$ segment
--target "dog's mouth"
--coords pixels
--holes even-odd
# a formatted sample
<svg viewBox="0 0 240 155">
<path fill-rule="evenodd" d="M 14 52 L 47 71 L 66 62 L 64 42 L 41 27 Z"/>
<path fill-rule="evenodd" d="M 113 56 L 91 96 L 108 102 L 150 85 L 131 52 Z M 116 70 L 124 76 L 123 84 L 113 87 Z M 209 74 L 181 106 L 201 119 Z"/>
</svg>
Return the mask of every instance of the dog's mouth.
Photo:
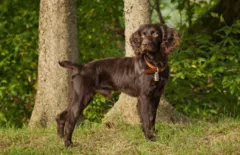
<svg viewBox="0 0 240 155">
<path fill-rule="evenodd" d="M 150 55 L 154 56 L 156 52 L 154 51 L 156 51 L 153 47 L 147 46 L 149 47 L 142 47 L 141 51 L 142 49 L 141 53 L 143 54 Z"/>
<path fill-rule="evenodd" d="M 148 59 L 149 60 L 155 62 L 155 66 L 156 65 L 161 68 L 162 67 L 166 66 L 167 62 L 166 63 L 162 56 L 161 58 L 157 57 L 156 56 L 157 53 L 155 51 L 144 49 L 146 50 L 142 50 L 142 53 L 145 58 L 145 55 Z"/>
<path fill-rule="evenodd" d="M 143 48 L 142 49 L 142 54 L 148 54 L 146 53 L 153 54 L 155 53 L 155 50 L 154 49 L 149 47 L 150 48 L 145 48 L 147 47 Z"/>
<path fill-rule="evenodd" d="M 143 55 L 148 57 L 153 60 L 155 56 L 155 52 L 148 50 L 143 50 L 142 53 Z"/>
</svg>

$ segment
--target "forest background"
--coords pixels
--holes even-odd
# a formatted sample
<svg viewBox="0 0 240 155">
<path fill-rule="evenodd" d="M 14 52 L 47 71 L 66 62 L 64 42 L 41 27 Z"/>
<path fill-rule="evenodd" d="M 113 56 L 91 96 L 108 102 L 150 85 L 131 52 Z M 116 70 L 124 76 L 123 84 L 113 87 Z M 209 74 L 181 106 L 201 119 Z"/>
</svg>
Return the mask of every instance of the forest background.
<svg viewBox="0 0 240 155">
<path fill-rule="evenodd" d="M 181 46 L 170 56 L 171 77 L 165 92 L 166 99 L 179 111 L 190 117 L 198 118 L 206 120 L 215 120 L 224 117 L 232 117 L 240 120 L 240 70 L 239 66 L 240 56 L 240 9 L 239 0 L 234 1 L 230 0 L 226 1 L 222 0 L 173 0 L 169 1 L 165 0 L 150 0 L 152 23 L 165 23 L 178 31 L 181 39 Z M 21 127 L 29 121 L 33 109 L 37 86 L 38 44 L 38 40 L 39 0 L 24 0 L 24 4 L 21 0 L 8 0 L 0 2 L 0 102 L 0 127 Z M 124 56 L 124 30 L 123 1 L 115 0 L 110 1 L 96 0 L 92 1 L 82 0 L 77 1 L 79 49 L 79 63 L 85 63 L 95 59 L 113 56 Z M 84 113 L 87 120 L 95 122 L 100 122 L 104 115 L 115 102 L 118 98 L 117 92 L 112 99 L 106 99 L 98 94 Z"/>
</svg>

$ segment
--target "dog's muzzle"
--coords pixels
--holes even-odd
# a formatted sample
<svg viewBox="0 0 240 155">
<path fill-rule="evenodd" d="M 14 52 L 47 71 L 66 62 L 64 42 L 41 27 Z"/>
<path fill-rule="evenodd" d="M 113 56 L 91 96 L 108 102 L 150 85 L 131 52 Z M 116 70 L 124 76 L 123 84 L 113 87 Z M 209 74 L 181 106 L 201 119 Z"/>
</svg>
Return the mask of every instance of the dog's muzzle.
<svg viewBox="0 0 240 155">
<path fill-rule="evenodd" d="M 154 45 L 153 42 L 148 39 L 144 39 L 142 42 L 141 47 L 142 53 L 152 52 L 155 51 Z"/>
</svg>

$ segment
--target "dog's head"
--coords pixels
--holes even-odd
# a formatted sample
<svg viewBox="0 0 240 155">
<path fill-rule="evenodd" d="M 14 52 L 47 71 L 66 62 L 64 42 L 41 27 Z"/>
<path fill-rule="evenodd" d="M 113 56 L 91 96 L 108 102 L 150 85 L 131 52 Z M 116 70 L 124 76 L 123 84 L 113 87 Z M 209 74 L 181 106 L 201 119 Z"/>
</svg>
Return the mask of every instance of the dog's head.
<svg viewBox="0 0 240 155">
<path fill-rule="evenodd" d="M 131 35 L 130 39 L 130 43 L 133 49 L 136 56 L 139 56 L 143 54 L 147 54 L 151 55 L 155 58 L 155 55 L 168 56 L 179 44 L 179 40 L 177 32 L 174 29 L 170 28 L 164 24 L 142 24 L 144 25 L 140 25 L 139 29 Z"/>
</svg>

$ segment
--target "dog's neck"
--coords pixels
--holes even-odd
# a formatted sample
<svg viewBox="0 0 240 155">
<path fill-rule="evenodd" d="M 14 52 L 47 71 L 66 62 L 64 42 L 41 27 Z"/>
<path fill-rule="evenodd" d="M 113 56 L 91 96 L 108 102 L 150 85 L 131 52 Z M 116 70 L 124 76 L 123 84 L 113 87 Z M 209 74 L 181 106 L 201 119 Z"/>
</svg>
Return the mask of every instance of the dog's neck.
<svg viewBox="0 0 240 155">
<path fill-rule="evenodd" d="M 168 64 L 167 64 L 160 68 L 161 67 L 155 66 L 146 60 L 145 56 L 144 58 L 144 60 L 145 66 L 143 72 L 146 74 L 155 74 L 163 72 L 168 66 Z"/>
<path fill-rule="evenodd" d="M 162 68 L 163 68 L 168 65 L 168 57 L 162 54 L 156 55 L 157 56 L 153 56 L 150 54 L 143 54 L 141 57 L 142 61 L 144 61 L 144 62 L 148 67 L 153 68 L 149 66 L 153 65 L 151 66 L 158 67 L 159 69 Z M 152 65 L 148 65 L 149 64 L 150 64 Z"/>
</svg>

